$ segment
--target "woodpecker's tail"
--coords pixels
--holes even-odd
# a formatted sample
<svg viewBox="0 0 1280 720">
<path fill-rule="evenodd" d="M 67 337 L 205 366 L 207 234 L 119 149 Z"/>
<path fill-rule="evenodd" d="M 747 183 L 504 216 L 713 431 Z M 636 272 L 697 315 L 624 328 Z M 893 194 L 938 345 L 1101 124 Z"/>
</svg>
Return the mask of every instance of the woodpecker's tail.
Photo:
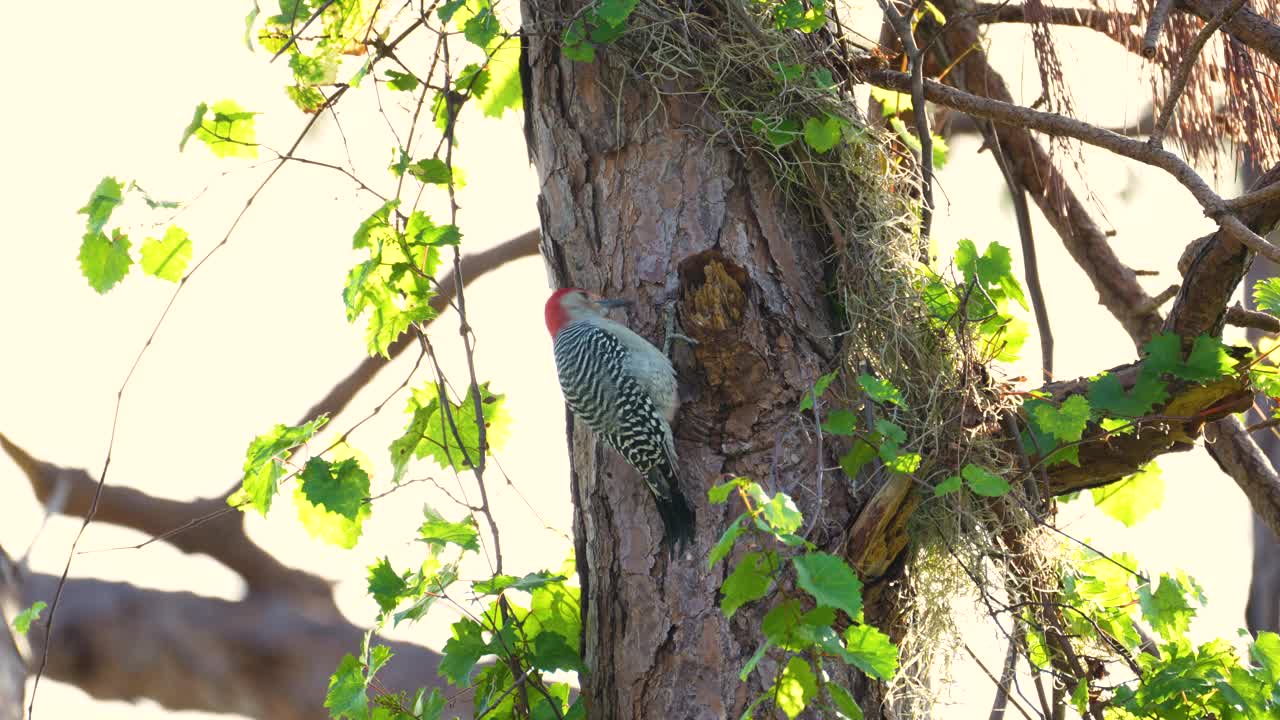
<svg viewBox="0 0 1280 720">
<path fill-rule="evenodd" d="M 646 479 L 653 490 L 658 510 L 664 525 L 664 544 L 672 546 L 683 545 L 694 537 L 695 529 L 695 513 L 680 490 L 673 475 L 663 474 L 661 466 L 651 469 Z"/>
</svg>

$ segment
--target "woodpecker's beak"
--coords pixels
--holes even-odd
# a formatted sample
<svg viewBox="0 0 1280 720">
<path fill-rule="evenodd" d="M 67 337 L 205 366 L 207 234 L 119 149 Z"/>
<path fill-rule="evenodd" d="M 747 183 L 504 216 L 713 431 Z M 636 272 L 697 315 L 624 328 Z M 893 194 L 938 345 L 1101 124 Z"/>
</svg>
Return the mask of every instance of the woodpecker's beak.
<svg viewBox="0 0 1280 720">
<path fill-rule="evenodd" d="M 626 299 L 601 299 L 596 301 L 597 305 L 604 309 L 608 309 L 616 307 L 623 307 L 631 305 L 631 301 Z"/>
</svg>

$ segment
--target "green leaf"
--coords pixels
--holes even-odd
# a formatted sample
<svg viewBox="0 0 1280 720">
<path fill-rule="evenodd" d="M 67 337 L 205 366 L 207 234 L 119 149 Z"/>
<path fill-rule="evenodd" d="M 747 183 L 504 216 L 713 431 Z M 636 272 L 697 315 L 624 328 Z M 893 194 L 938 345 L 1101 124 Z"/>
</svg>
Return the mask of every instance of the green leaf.
<svg viewBox="0 0 1280 720">
<path fill-rule="evenodd" d="M 337 669 L 330 679 L 324 706 L 330 710 L 332 718 L 350 718 L 354 720 L 363 720 L 367 713 L 367 704 L 366 687 L 362 663 L 349 653 L 343 656 Z"/>
<path fill-rule="evenodd" d="M 872 86 L 870 90 L 871 98 L 881 103 L 883 117 L 889 117 L 910 110 L 914 107 L 911 94 Z"/>
<path fill-rule="evenodd" d="M 387 83 L 393 90 L 411 92 L 416 90 L 420 83 L 418 78 L 411 73 L 402 73 L 391 69 L 386 70 L 387 78 Z"/>
<path fill-rule="evenodd" d="M 1189 590 L 1177 579 L 1168 575 L 1160 575 L 1158 588 L 1153 592 L 1150 583 L 1143 582 L 1138 588 L 1138 596 L 1143 618 L 1166 642 L 1171 642 L 1187 633 L 1192 619 L 1196 613 L 1187 596 Z"/>
<path fill-rule="evenodd" d="M 400 482 L 411 455 L 419 459 L 430 458 L 443 468 L 469 469 L 479 456 L 479 428 L 470 391 L 459 405 L 447 400 L 447 408 L 440 405 L 438 390 L 434 384 L 428 383 L 420 390 L 415 390 L 406 409 L 412 416 L 404 434 L 390 445 L 395 473 L 393 481 Z M 510 418 L 505 406 L 505 396 L 491 393 L 487 382 L 480 386 L 480 403 L 486 435 L 487 452 L 500 446 L 508 434 Z"/>
<path fill-rule="evenodd" d="M 730 481 L 713 486 L 708 492 L 708 499 L 713 504 L 721 504 L 727 501 L 728 498 L 735 493 L 737 489 L 752 482 L 746 478 L 739 477 Z"/>
<path fill-rule="evenodd" d="M 490 5 L 489 0 L 473 0 L 476 5 L 474 14 L 462 23 L 462 29 L 465 38 L 474 45 L 484 50 L 488 49 L 491 43 L 501 31 L 501 26 Z M 472 9 L 472 3 L 468 1 L 467 8 Z"/>
<path fill-rule="evenodd" d="M 307 463 L 299 477 L 299 482 L 295 492 L 295 502 L 302 525 L 312 536 L 346 549 L 353 548 L 358 542 L 364 522 L 371 513 L 369 502 L 370 477 L 354 457 L 334 463 L 313 456 Z"/>
<path fill-rule="evenodd" d="M 859 423 L 859 417 L 857 413 L 847 409 L 840 408 L 829 412 L 822 424 L 822 430 L 833 435 L 849 437 L 854 435 Z"/>
<path fill-rule="evenodd" d="M 254 117 L 257 113 L 246 111 L 233 101 L 228 99 L 219 101 L 209 108 L 213 113 L 212 119 L 207 118 L 207 111 L 201 112 L 199 121 L 193 120 L 194 130 L 189 126 L 180 145 L 180 151 L 191 135 L 204 142 L 217 157 L 257 158 L 257 148 Z M 203 110 L 203 104 L 198 109 Z"/>
<path fill-rule="evenodd" d="M 1253 296 L 1256 307 L 1260 310 L 1280 315 L 1280 277 L 1273 277 L 1259 281 L 1254 287 Z"/>
<path fill-rule="evenodd" d="M 873 626 L 858 623 L 850 626 L 845 633 L 846 649 L 850 656 L 851 663 L 872 677 L 888 681 L 896 672 L 898 661 L 897 649 L 886 635 Z"/>
<path fill-rule="evenodd" d="M 837 710 L 840 714 L 836 720 L 863 720 L 864 716 L 862 710 L 848 690 L 836 683 L 828 682 L 825 686 Z"/>
<path fill-rule="evenodd" d="M 957 475 L 952 475 L 936 485 L 934 493 L 936 498 L 959 491 L 962 486 L 962 478 Z"/>
<path fill-rule="evenodd" d="M 819 377 L 815 382 L 812 390 L 803 397 L 797 409 L 798 411 L 802 411 L 814 408 L 815 394 L 817 398 L 821 398 L 838 375 L 838 371 L 833 371 Z"/>
<path fill-rule="evenodd" d="M 196 106 L 193 118 L 185 128 L 181 137 L 179 147 L 180 152 L 184 151 L 187 141 L 201 128 L 204 118 L 208 111 L 208 104 L 202 102 Z"/>
<path fill-rule="evenodd" d="M 796 718 L 817 695 L 817 682 L 815 674 L 806 659 L 796 656 L 789 661 L 777 680 L 774 693 L 777 706 L 791 719 Z"/>
<path fill-rule="evenodd" d="M 903 407 L 904 403 L 900 390 L 889 381 L 876 378 L 868 374 L 864 373 L 859 375 L 858 382 L 862 388 L 873 401 L 886 405 L 890 404 Z"/>
<path fill-rule="evenodd" d="M 799 121 L 793 118 L 770 118 L 756 117 L 752 123 L 752 132 L 763 137 L 768 143 L 776 149 L 784 147 L 802 136 L 803 130 Z"/>
<path fill-rule="evenodd" d="M 291 52 L 289 65 L 293 72 L 295 80 L 301 85 L 308 86 L 331 84 L 336 82 L 340 59 L 337 53 L 332 51 L 322 50 L 319 54 L 314 56 L 309 56 L 299 52 Z"/>
<path fill-rule="evenodd" d="M 762 621 L 761 630 L 770 643 L 789 651 L 796 652 L 801 651 L 813 643 L 807 642 L 796 632 L 801 623 L 803 611 L 798 600 L 789 599 L 772 608 Z"/>
<path fill-rule="evenodd" d="M 14 631 L 19 635 L 23 635 L 27 634 L 32 624 L 39 619 L 42 612 L 47 606 L 46 601 L 35 601 L 31 606 L 18 613 L 14 618 L 11 624 Z"/>
<path fill-rule="evenodd" d="M 949 147 L 945 140 L 942 136 L 935 134 L 931 134 L 931 145 L 933 165 L 935 170 L 940 170 L 946 167 L 949 157 Z"/>
<path fill-rule="evenodd" d="M 774 534 L 784 534 L 793 533 L 800 528 L 803 523 L 803 517 L 792 499 L 784 493 L 779 492 L 766 503 L 759 508 L 761 516 L 768 525 Z"/>
<path fill-rule="evenodd" d="M 809 117 L 804 124 L 804 136 L 806 144 L 813 149 L 820 153 L 828 152 L 838 144 L 842 136 L 845 123 L 840 117 L 828 115 L 824 118 Z"/>
<path fill-rule="evenodd" d="M 779 567 L 776 552 L 750 552 L 743 557 L 721 586 L 721 609 L 726 618 L 731 617 L 738 608 L 764 596 L 772 584 L 774 575 Z"/>
<path fill-rule="evenodd" d="M 408 574 L 397 574 L 390 564 L 388 559 L 385 557 L 369 568 L 367 587 L 368 594 L 375 600 L 384 613 L 394 610 L 409 587 L 407 580 Z"/>
<path fill-rule="evenodd" d="M 448 185 L 452 176 L 445 162 L 437 158 L 430 158 L 415 162 L 407 168 L 408 172 L 421 182 L 428 184 Z"/>
<path fill-rule="evenodd" d="M 426 519 L 418 530 L 418 540 L 426 543 L 437 550 L 442 549 L 449 544 L 456 545 L 466 551 L 479 552 L 478 532 L 474 519 L 469 516 L 461 522 L 449 522 L 428 506 L 424 506 L 424 515 Z"/>
<path fill-rule="evenodd" d="M 473 592 L 482 595 L 496 595 L 509 589 L 526 592 L 553 583 L 564 582 L 567 578 L 563 575 L 553 574 L 546 571 L 527 573 L 519 579 L 508 575 L 496 575 L 490 579 L 473 583 Z"/>
<path fill-rule="evenodd" d="M 449 0 L 442 4 L 437 11 L 438 18 L 444 23 L 449 23 L 454 14 L 465 5 L 466 0 Z"/>
<path fill-rule="evenodd" d="M 968 464 L 961 470 L 961 475 L 975 494 L 988 497 L 999 497 L 1008 493 L 1010 489 L 1008 482 L 1002 477 L 991 472 L 985 468 L 974 464 Z"/>
<path fill-rule="evenodd" d="M 1101 487 L 1094 488 L 1090 491 L 1095 505 L 1104 513 L 1122 523 L 1127 527 L 1132 527 L 1161 506 L 1164 496 L 1165 486 L 1159 466 L 1154 462 L 1150 462 L 1136 473 L 1120 481 Z"/>
<path fill-rule="evenodd" d="M 327 100 L 323 93 L 313 87 L 298 85 L 290 85 L 285 88 L 286 94 L 303 113 L 314 114 L 320 111 L 325 105 Z"/>
<path fill-rule="evenodd" d="M 1182 365 L 1182 349 L 1181 338 L 1176 333 L 1166 332 L 1155 336 L 1142 347 L 1147 354 L 1143 370 L 1158 373 L 1170 373 Z"/>
<path fill-rule="evenodd" d="M 743 513 L 730 524 L 710 551 L 707 560 L 707 565 L 709 569 L 727 556 L 731 551 L 739 536 L 744 532 L 746 520 L 750 517 L 748 513 Z"/>
<path fill-rule="evenodd" d="M 543 632 L 534 637 L 534 650 L 529 659 L 530 664 L 537 668 L 546 672 L 553 672 L 559 670 L 568 670 L 576 672 L 585 672 L 586 667 L 578 653 L 567 641 L 563 636 L 553 632 Z"/>
<path fill-rule="evenodd" d="M 1047 402 L 1035 405 L 1033 409 L 1034 418 L 1040 429 L 1062 442 L 1070 443 L 1080 440 L 1091 416 L 1091 404 L 1083 395 L 1072 395 L 1058 408 Z"/>
<path fill-rule="evenodd" d="M 86 226 L 88 234 L 96 234 L 101 232 L 106 224 L 115 208 L 122 204 L 123 183 L 109 176 L 103 178 L 96 187 L 86 205 L 76 212 L 87 216 Z"/>
<path fill-rule="evenodd" d="M 849 452 L 842 456 L 839 460 L 840 466 L 850 478 L 855 478 L 862 467 L 877 456 L 877 449 L 867 442 L 862 440 L 856 440 Z"/>
<path fill-rule="evenodd" d="M 1148 372 L 1144 367 L 1131 391 L 1125 391 L 1119 378 L 1112 374 L 1105 373 L 1092 381 L 1089 387 L 1088 397 L 1092 406 L 1099 412 L 1125 418 L 1135 418 L 1144 416 L 1157 405 L 1166 401 L 1168 396 L 1166 383 L 1158 378 L 1158 373 Z"/>
<path fill-rule="evenodd" d="M 163 239 L 147 238 L 141 248 L 141 268 L 145 273 L 161 279 L 176 282 L 181 278 L 193 254 L 193 245 L 186 231 L 174 224 L 166 229 Z"/>
<path fill-rule="evenodd" d="M 637 0 L 599 0 L 596 6 L 596 18 L 602 22 L 615 27 L 623 25 L 634 10 L 638 3 Z"/>
<path fill-rule="evenodd" d="M 562 583 L 552 583 L 534 589 L 531 593 L 530 613 L 524 620 L 526 634 L 535 635 L 544 632 L 553 632 L 565 638 L 576 653 L 582 653 L 579 644 L 582 617 L 579 588 Z"/>
<path fill-rule="evenodd" d="M 507 110 L 519 110 L 522 106 L 523 94 L 519 70 L 520 44 L 518 36 L 507 37 L 496 49 L 491 51 L 487 69 L 490 75 L 489 90 L 484 96 L 481 102 L 481 108 L 485 117 L 500 118 Z"/>
<path fill-rule="evenodd" d="M 327 421 L 326 415 L 299 426 L 278 425 L 251 441 L 247 450 L 241 489 L 236 491 L 227 501 L 229 505 L 237 507 L 247 503 L 265 516 L 276 492 L 278 480 L 283 474 L 281 462 L 287 458 L 291 450 L 309 440 Z"/>
<path fill-rule="evenodd" d="M 1238 362 L 1228 352 L 1227 346 L 1218 338 L 1203 334 L 1195 339 L 1192 349 L 1183 367 L 1174 371 L 1179 377 L 1196 382 L 1207 382 L 1231 375 Z"/>
<path fill-rule="evenodd" d="M 901 445 L 907 441 L 907 435 L 905 430 L 900 426 L 886 419 L 881 418 L 876 421 L 876 429 L 878 433 L 897 444 Z"/>
<path fill-rule="evenodd" d="M 1273 687 L 1280 687 L 1280 635 L 1269 631 L 1262 631 L 1258 635 L 1250 650 L 1250 655 L 1256 660 L 1262 671 L 1264 681 Z"/>
<path fill-rule="evenodd" d="M 578 17 L 566 28 L 561 45 L 561 51 L 564 56 L 572 61 L 588 63 L 593 62 L 595 58 L 595 47 L 587 38 L 586 26 L 582 19 Z"/>
<path fill-rule="evenodd" d="M 851 618 L 857 617 L 862 608 L 862 584 L 854 572 L 844 560 L 834 555 L 821 552 L 812 552 L 805 555 L 794 557 L 793 561 L 797 574 L 797 585 L 813 596 L 818 604 L 842 610 Z"/>
<path fill-rule="evenodd" d="M 470 683 L 470 676 L 477 662 L 487 651 L 487 644 L 483 638 L 481 625 L 465 617 L 452 625 L 452 636 L 446 643 L 442 651 L 443 656 L 438 668 L 438 674 L 448 679 L 450 683 L 458 687 L 467 687 Z"/>
<path fill-rule="evenodd" d="M 90 232 L 83 237 L 78 259 L 82 273 L 94 290 L 100 294 L 104 294 L 117 284 L 128 273 L 133 261 L 129 253 L 130 244 L 128 238 L 117 229 L 113 229 L 110 240 L 103 232 Z"/>
</svg>

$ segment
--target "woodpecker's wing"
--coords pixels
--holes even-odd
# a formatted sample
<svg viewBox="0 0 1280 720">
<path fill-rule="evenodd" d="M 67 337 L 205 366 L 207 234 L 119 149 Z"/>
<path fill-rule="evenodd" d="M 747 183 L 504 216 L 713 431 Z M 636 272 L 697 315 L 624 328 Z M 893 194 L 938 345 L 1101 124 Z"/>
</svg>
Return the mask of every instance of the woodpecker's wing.
<svg viewBox="0 0 1280 720">
<path fill-rule="evenodd" d="M 554 348 L 559 379 L 567 404 L 574 414 L 618 452 L 643 475 L 664 461 L 674 466 L 675 454 L 670 428 L 645 387 L 630 370 L 626 361 L 631 354 L 615 334 L 590 322 L 575 321 L 563 327 L 557 335 Z"/>
</svg>

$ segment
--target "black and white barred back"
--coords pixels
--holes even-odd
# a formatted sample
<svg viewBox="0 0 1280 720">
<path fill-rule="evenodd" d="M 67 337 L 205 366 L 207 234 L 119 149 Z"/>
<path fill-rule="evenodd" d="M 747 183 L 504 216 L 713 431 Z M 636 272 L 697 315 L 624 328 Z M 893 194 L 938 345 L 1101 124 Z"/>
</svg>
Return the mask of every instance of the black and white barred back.
<svg viewBox="0 0 1280 720">
<path fill-rule="evenodd" d="M 694 514 L 680 490 L 675 469 L 676 460 L 670 428 L 643 387 L 626 369 L 627 349 L 615 336 L 589 321 L 577 320 L 564 325 L 555 336 L 554 352 L 559 380 L 568 406 L 574 414 L 639 472 L 654 495 L 666 531 L 666 540 L 683 542 L 693 536 Z"/>
</svg>

